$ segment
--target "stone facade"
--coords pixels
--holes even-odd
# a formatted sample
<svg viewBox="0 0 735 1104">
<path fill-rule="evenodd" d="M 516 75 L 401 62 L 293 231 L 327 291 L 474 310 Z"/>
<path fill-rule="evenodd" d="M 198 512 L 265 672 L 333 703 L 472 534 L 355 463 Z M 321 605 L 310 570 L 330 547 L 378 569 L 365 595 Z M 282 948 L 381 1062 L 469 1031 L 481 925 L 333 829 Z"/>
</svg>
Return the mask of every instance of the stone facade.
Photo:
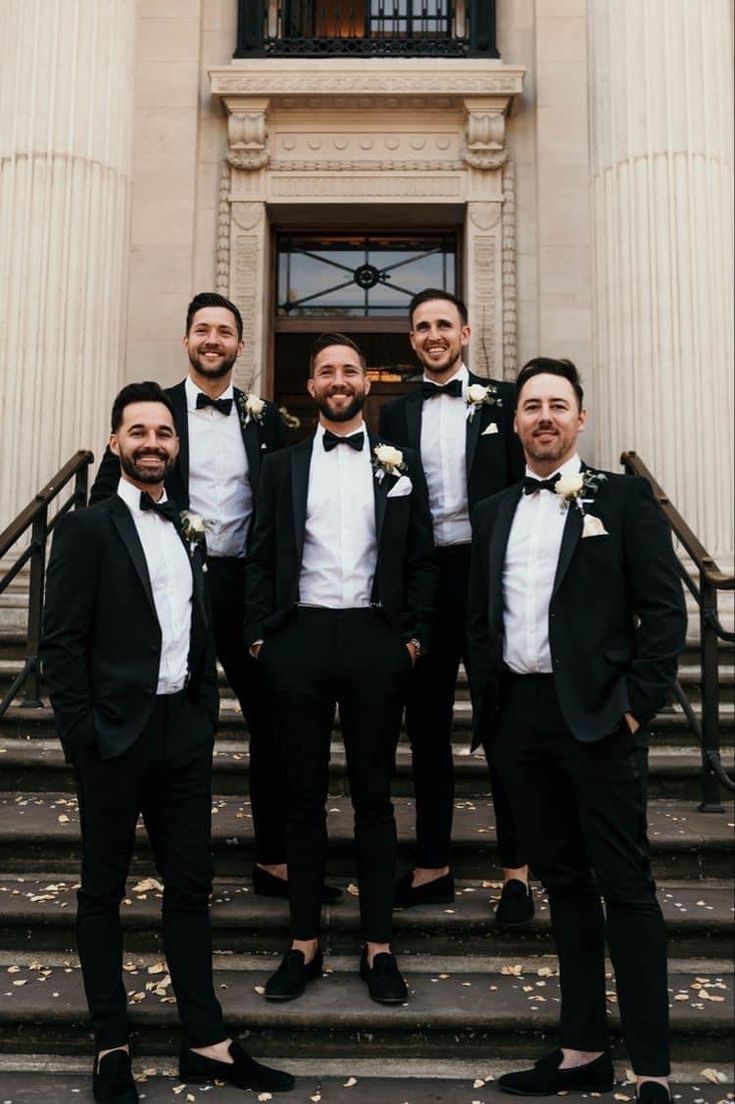
<svg viewBox="0 0 735 1104">
<path fill-rule="evenodd" d="M 77 446 L 102 448 L 110 399 L 124 379 L 157 378 L 167 385 L 183 376 L 182 330 L 186 303 L 193 291 L 216 287 L 236 299 L 246 315 L 247 345 L 236 378 L 267 393 L 272 385 L 273 230 L 280 226 L 459 226 L 462 291 L 471 308 L 473 369 L 508 379 L 532 355 L 570 356 L 583 371 L 591 413 L 586 436 L 587 460 L 614 467 L 623 448 L 636 448 L 714 555 L 732 560 L 732 100 L 731 11 L 728 0 L 625 0 L 497 0 L 498 46 L 502 59 L 232 59 L 236 38 L 237 0 L 28 0 L 22 20 L 10 0 L 0 0 L 12 64 L 3 67 L 1 256 L 4 329 L 0 367 L 3 407 L 1 527 Z"/>
</svg>

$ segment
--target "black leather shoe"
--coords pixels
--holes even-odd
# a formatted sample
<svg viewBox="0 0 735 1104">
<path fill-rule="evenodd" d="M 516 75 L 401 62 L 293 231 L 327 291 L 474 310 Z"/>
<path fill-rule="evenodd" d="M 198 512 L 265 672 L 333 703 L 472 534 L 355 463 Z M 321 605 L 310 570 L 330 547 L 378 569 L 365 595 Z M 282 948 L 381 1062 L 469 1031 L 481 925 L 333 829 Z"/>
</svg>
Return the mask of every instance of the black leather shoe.
<svg viewBox="0 0 735 1104">
<path fill-rule="evenodd" d="M 436 905 L 453 903 L 455 899 L 454 892 L 454 881 L 451 874 L 444 875 L 425 884 L 417 887 L 412 887 L 412 871 L 396 881 L 394 893 L 394 908 L 406 908 L 426 904 Z"/>
<path fill-rule="evenodd" d="M 304 993 L 307 983 L 321 976 L 323 967 L 323 958 L 321 950 L 317 950 L 315 957 L 306 965 L 304 952 L 296 950 L 289 950 L 285 954 L 277 971 L 269 978 L 265 988 L 265 998 L 272 1001 L 288 1001 L 298 998 Z"/>
<path fill-rule="evenodd" d="M 364 949 L 360 964 L 360 976 L 367 983 L 371 999 L 381 1004 L 401 1004 L 406 1002 L 408 995 L 407 985 L 399 971 L 395 957 L 391 954 L 386 952 L 379 953 L 374 956 L 372 968 L 368 964 L 367 949 Z"/>
<path fill-rule="evenodd" d="M 600 1092 L 610 1092 L 614 1085 L 614 1076 L 613 1065 L 607 1052 L 589 1063 L 572 1069 L 559 1070 L 563 1056 L 561 1050 L 557 1050 L 540 1059 L 532 1069 L 502 1075 L 497 1082 L 499 1088 L 506 1093 L 524 1096 L 542 1096 L 571 1091 Z"/>
<path fill-rule="evenodd" d="M 216 1080 L 225 1082 L 241 1089 L 248 1089 L 260 1092 L 285 1092 L 294 1088 L 294 1077 L 290 1074 L 261 1064 L 254 1060 L 238 1042 L 232 1042 L 229 1047 L 229 1052 L 233 1060 L 232 1064 L 218 1061 L 196 1053 L 186 1047 L 182 1048 L 179 1061 L 179 1077 L 182 1082 L 200 1084 Z"/>
<path fill-rule="evenodd" d="M 638 1086 L 636 1098 L 639 1104 L 670 1104 L 671 1100 L 671 1096 L 668 1088 L 657 1082 L 650 1081 L 646 1081 Z"/>
<path fill-rule="evenodd" d="M 252 870 L 252 881 L 254 894 L 275 898 L 288 899 L 288 881 L 272 874 L 255 864 Z M 330 904 L 340 899 L 343 894 L 339 888 L 325 884 L 322 887 L 321 904 Z"/>
<path fill-rule="evenodd" d="M 516 879 L 510 879 L 503 887 L 500 899 L 495 910 L 495 920 L 498 926 L 505 928 L 515 928 L 524 926 L 530 923 L 534 916 L 534 904 L 532 890 L 521 881 Z"/>
<path fill-rule="evenodd" d="M 111 1051 L 100 1060 L 96 1059 L 93 1077 L 93 1096 L 97 1104 L 137 1104 L 139 1097 L 132 1074 L 130 1057 L 127 1052 L 119 1049 Z"/>
</svg>

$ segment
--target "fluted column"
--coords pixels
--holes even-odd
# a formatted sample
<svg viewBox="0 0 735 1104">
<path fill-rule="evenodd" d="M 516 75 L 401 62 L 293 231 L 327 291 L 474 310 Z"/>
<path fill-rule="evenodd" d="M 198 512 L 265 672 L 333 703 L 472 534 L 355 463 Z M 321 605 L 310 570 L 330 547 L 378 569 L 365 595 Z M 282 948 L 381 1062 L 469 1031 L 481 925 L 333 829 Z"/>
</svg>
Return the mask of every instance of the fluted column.
<svg viewBox="0 0 735 1104">
<path fill-rule="evenodd" d="M 621 448 L 636 448 L 709 551 L 725 559 L 733 555 L 733 399 L 732 16 L 728 0 L 588 0 L 595 327 L 593 395 L 601 462 L 615 469 Z"/>
<path fill-rule="evenodd" d="M 0 69 L 0 391 L 3 430 L 0 436 L 0 529 L 5 525 L 76 448 L 90 447 L 99 452 L 111 400 L 123 377 L 123 309 L 126 301 L 135 0 L 0 0 L 3 59 Z"/>
</svg>

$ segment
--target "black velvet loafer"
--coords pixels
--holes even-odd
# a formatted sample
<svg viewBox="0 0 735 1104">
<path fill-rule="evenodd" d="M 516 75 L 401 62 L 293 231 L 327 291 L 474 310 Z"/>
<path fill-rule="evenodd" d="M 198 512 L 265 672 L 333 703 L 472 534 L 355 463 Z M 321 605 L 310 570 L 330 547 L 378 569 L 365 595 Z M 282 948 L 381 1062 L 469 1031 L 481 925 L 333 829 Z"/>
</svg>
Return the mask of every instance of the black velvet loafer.
<svg viewBox="0 0 735 1104">
<path fill-rule="evenodd" d="M 510 879 L 503 887 L 500 899 L 495 910 L 495 920 L 497 925 L 502 928 L 516 928 L 525 926 L 532 921 L 535 911 L 532 890 L 521 881 L 517 879 Z"/>
<path fill-rule="evenodd" d="M 412 871 L 404 876 L 396 881 L 394 895 L 394 908 L 406 908 L 421 905 L 431 905 L 450 904 L 454 902 L 454 880 L 450 873 L 417 887 L 412 886 Z"/>
<path fill-rule="evenodd" d="M 671 1104 L 671 1096 L 669 1090 L 660 1083 L 651 1081 L 645 1081 L 638 1086 L 636 1099 L 639 1104 Z"/>
<path fill-rule="evenodd" d="M 214 1081 L 222 1081 L 241 1089 L 247 1089 L 259 1092 L 285 1092 L 294 1088 L 294 1077 L 290 1074 L 261 1064 L 254 1060 L 238 1042 L 232 1042 L 229 1047 L 229 1052 L 233 1060 L 231 1064 L 212 1059 L 196 1053 L 187 1047 L 182 1048 L 179 1061 L 179 1076 L 182 1082 L 198 1084 Z"/>
<path fill-rule="evenodd" d="M 118 1049 L 112 1051 L 100 1060 L 96 1059 L 93 1077 L 93 1095 L 96 1104 L 137 1104 L 139 1097 L 132 1074 L 130 1056 L 126 1051 Z"/>
<path fill-rule="evenodd" d="M 503 1092 L 524 1096 L 542 1096 L 571 1091 L 596 1092 L 610 1092 L 614 1085 L 614 1074 L 613 1067 L 609 1054 L 605 1053 L 596 1059 L 582 1066 L 563 1070 L 559 1068 L 564 1056 L 560 1049 L 541 1058 L 532 1069 L 502 1075 L 498 1080 L 497 1085 Z"/>
<path fill-rule="evenodd" d="M 382 1004 L 401 1004 L 406 1002 L 408 995 L 407 985 L 399 971 L 395 957 L 391 954 L 386 952 L 379 953 L 374 956 L 372 968 L 368 964 L 367 950 L 364 949 L 360 964 L 360 976 L 367 983 L 369 994 L 372 1000 Z"/>
<path fill-rule="evenodd" d="M 289 950 L 285 954 L 277 971 L 269 978 L 265 988 L 265 996 L 268 1001 L 288 1001 L 296 999 L 304 993 L 307 983 L 321 976 L 323 967 L 323 958 L 321 950 L 317 950 L 315 957 L 307 965 L 303 951 Z"/>
<path fill-rule="evenodd" d="M 255 864 L 252 869 L 252 877 L 253 891 L 257 895 L 288 900 L 288 881 L 274 875 Z M 336 887 L 325 883 L 322 887 L 322 893 L 321 898 L 322 904 L 332 904 L 343 896 L 342 890 Z"/>
</svg>

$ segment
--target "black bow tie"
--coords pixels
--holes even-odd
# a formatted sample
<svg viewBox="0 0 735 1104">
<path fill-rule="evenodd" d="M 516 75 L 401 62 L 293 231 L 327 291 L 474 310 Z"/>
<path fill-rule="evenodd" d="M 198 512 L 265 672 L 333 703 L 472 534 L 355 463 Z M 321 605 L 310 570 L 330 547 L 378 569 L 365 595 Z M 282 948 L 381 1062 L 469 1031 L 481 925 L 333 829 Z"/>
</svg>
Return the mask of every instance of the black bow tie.
<svg viewBox="0 0 735 1104">
<path fill-rule="evenodd" d="M 176 524 L 178 519 L 178 511 L 174 503 L 168 499 L 162 502 L 157 502 L 146 492 L 141 492 L 140 501 L 140 509 L 143 511 L 153 511 L 166 521 Z"/>
<path fill-rule="evenodd" d="M 438 395 L 447 395 L 453 397 L 462 397 L 462 379 L 455 379 L 445 385 L 441 386 L 426 380 L 422 381 L 422 396 L 424 400 L 433 398 Z"/>
<path fill-rule="evenodd" d="M 329 430 L 325 430 L 323 437 L 323 446 L 326 452 L 333 450 L 338 444 L 346 444 L 358 452 L 362 450 L 365 436 L 364 431 L 359 431 L 347 436 L 338 436 Z"/>
<path fill-rule="evenodd" d="M 213 399 L 201 392 L 198 392 L 196 400 L 196 410 L 211 406 L 225 416 L 229 416 L 232 408 L 233 398 Z"/>
<path fill-rule="evenodd" d="M 554 493 L 556 484 L 561 477 L 560 472 L 546 480 L 542 480 L 528 476 L 524 477 L 522 485 L 523 495 L 529 495 L 544 490 Z"/>
</svg>

